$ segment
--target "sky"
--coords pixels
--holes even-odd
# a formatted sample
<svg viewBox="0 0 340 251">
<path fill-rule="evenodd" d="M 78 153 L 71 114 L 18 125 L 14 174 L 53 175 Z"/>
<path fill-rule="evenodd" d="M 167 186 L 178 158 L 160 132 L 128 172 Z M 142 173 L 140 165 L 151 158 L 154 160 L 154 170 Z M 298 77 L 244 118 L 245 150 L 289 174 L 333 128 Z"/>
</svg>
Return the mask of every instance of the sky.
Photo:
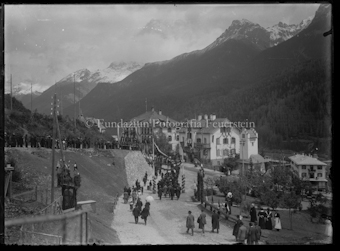
<svg viewBox="0 0 340 251">
<path fill-rule="evenodd" d="M 281 21 L 288 24 L 297 24 L 307 17 L 314 16 L 319 4 L 190 4 L 138 4 L 82 5 L 78 4 L 62 5 L 51 4 L 43 5 L 21 5 L 5 5 L 5 17 L 4 21 L 5 33 L 5 91 L 10 90 L 10 75 L 12 75 L 13 89 L 30 88 L 32 82 L 33 91 L 43 91 L 70 73 L 85 68 L 91 71 L 107 68 L 113 62 L 125 62 L 134 61 L 142 64 L 158 61 L 168 60 L 183 53 L 204 48 L 217 39 L 231 24 L 232 20 L 239 20 L 243 18 L 267 28 L 276 24 Z M 137 37 L 138 31 L 153 19 L 172 23 L 177 20 L 182 20 L 186 24 L 185 28 L 179 36 L 168 36 L 166 39 L 152 33 Z"/>
</svg>

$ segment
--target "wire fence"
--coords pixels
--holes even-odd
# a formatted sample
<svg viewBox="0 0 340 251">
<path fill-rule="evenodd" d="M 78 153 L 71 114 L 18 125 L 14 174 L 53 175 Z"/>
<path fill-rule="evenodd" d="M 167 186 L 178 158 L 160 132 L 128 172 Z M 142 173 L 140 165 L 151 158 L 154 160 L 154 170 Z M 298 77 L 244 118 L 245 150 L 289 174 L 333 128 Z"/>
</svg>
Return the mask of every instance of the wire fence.
<svg viewBox="0 0 340 251">
<path fill-rule="evenodd" d="M 5 244 L 31 245 L 49 245 L 72 244 L 87 244 L 88 240 L 89 229 L 88 222 L 88 210 L 81 210 L 60 215 L 44 215 L 32 217 L 28 217 L 17 219 L 12 219 L 5 222 Z"/>
</svg>

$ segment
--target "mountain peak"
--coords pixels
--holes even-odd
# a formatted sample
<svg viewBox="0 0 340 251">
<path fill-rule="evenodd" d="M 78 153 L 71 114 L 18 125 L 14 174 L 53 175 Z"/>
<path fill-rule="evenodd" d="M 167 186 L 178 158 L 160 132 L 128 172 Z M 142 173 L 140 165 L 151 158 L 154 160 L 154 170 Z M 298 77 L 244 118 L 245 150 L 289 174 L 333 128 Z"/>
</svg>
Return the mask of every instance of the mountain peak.
<svg viewBox="0 0 340 251">
<path fill-rule="evenodd" d="M 239 26 L 250 25 L 254 25 L 256 24 L 246 19 L 242 19 L 240 20 L 233 20 L 231 26 Z"/>
</svg>

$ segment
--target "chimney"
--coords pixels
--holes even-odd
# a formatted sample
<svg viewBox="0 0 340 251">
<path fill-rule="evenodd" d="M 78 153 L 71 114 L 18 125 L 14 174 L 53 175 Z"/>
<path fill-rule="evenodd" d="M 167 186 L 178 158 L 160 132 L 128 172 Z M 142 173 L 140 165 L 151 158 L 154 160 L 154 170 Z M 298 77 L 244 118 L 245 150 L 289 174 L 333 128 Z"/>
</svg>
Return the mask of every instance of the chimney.
<svg viewBox="0 0 340 251">
<path fill-rule="evenodd" d="M 159 111 L 159 115 L 162 115 L 162 111 L 160 109 Z"/>
<path fill-rule="evenodd" d="M 208 119 L 208 115 L 206 113 L 204 116 L 205 121 L 206 120 Z"/>
<path fill-rule="evenodd" d="M 201 121 L 202 119 L 202 115 L 198 115 L 198 119 L 196 120 Z"/>
<path fill-rule="evenodd" d="M 210 120 L 214 121 L 216 119 L 216 115 L 215 114 L 211 114 L 210 116 Z"/>
<path fill-rule="evenodd" d="M 318 157 L 318 155 L 317 154 L 313 154 L 313 158 L 317 159 Z"/>
</svg>

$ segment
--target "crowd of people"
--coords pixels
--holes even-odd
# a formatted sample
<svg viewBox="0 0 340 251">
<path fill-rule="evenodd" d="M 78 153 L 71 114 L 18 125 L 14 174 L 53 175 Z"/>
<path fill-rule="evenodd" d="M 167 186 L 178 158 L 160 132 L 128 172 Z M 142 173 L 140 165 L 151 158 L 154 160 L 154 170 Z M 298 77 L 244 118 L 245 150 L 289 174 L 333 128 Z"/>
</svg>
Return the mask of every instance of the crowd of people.
<svg viewBox="0 0 340 251">
<path fill-rule="evenodd" d="M 243 217 L 240 215 L 237 216 L 237 221 L 233 229 L 233 234 L 235 238 L 238 243 L 246 244 L 250 245 L 259 244 L 263 229 L 272 230 L 273 228 L 278 231 L 282 228 L 281 225 L 280 214 L 277 212 L 275 212 L 274 217 L 274 228 L 272 221 L 272 213 L 268 207 L 266 211 L 261 207 L 260 210 L 257 214 L 256 209 L 253 203 L 250 210 L 250 220 L 248 228 L 242 221 Z"/>
<path fill-rule="evenodd" d="M 160 170 L 160 174 L 161 178 L 158 182 L 157 185 L 157 193 L 160 200 L 161 200 L 162 196 L 166 197 L 168 194 L 172 201 L 175 195 L 176 195 L 177 199 L 181 198 L 180 197 L 181 191 L 181 187 L 178 181 L 179 171 L 174 170 L 176 169 L 167 170 L 165 173 Z"/>
<path fill-rule="evenodd" d="M 42 147 L 47 148 L 52 148 L 53 138 L 49 135 L 44 135 L 44 136 L 33 133 L 28 134 L 14 133 L 9 133 L 5 132 L 5 147 L 25 147 L 38 148 Z M 96 139 L 92 144 L 90 138 L 86 137 L 82 138 L 83 137 L 73 137 L 69 136 L 65 138 L 63 138 L 60 143 L 58 137 L 55 141 L 55 148 L 60 150 L 61 146 L 65 151 L 68 148 L 89 148 L 94 147 L 100 149 L 110 149 L 119 148 L 117 141 L 113 139 L 114 140 L 109 141 L 102 139 Z"/>
</svg>

